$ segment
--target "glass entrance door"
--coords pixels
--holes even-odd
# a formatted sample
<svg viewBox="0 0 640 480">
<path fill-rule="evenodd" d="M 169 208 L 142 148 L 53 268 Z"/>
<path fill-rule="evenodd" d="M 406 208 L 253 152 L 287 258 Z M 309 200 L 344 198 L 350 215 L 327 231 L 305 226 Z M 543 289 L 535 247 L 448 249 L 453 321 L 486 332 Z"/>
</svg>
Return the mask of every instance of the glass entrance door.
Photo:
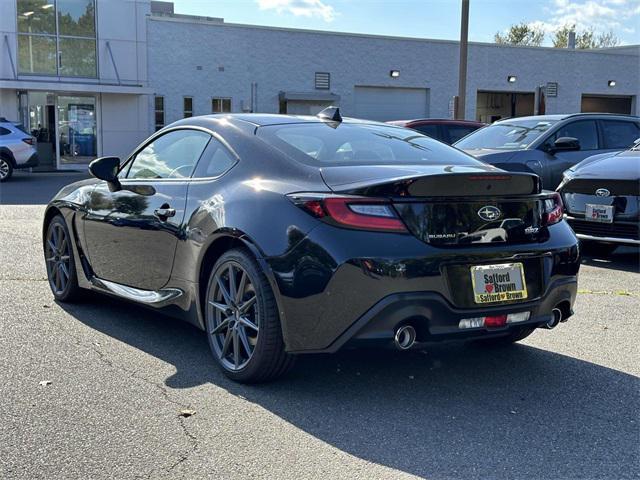
<svg viewBox="0 0 640 480">
<path fill-rule="evenodd" d="M 54 169 L 56 165 L 56 145 L 55 95 L 53 93 L 36 91 L 29 92 L 21 92 L 19 97 L 21 118 L 23 124 L 29 132 L 37 141 L 36 145 L 39 161 L 39 169 Z"/>
<path fill-rule="evenodd" d="M 58 127 L 58 149 L 59 159 L 58 166 L 63 167 L 67 165 L 87 164 L 97 157 L 97 132 L 96 109 L 96 96 L 68 96 L 60 95 L 57 99 Z"/>
</svg>

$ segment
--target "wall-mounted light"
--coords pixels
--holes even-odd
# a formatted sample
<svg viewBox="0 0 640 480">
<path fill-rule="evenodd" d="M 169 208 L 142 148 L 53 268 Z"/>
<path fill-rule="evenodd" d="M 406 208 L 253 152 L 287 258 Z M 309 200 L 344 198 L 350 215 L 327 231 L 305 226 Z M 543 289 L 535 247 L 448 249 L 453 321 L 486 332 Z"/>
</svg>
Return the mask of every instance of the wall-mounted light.
<svg viewBox="0 0 640 480">
<path fill-rule="evenodd" d="M 614 80 L 609 80 L 608 82 L 608 86 L 611 87 L 615 87 L 616 85 L 616 81 Z"/>
<path fill-rule="evenodd" d="M 507 78 L 508 83 L 515 83 L 517 81 L 517 77 L 514 75 L 509 75 Z"/>
<path fill-rule="evenodd" d="M 400 71 L 398 70 L 391 70 L 390 73 L 390 77 L 394 78 L 398 78 L 400 75 Z"/>
</svg>

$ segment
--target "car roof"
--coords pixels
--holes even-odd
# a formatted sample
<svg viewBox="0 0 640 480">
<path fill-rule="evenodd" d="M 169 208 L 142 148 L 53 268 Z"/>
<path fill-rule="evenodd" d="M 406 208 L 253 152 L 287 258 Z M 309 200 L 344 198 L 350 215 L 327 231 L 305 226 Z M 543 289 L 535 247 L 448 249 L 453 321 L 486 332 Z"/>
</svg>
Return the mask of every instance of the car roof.
<svg viewBox="0 0 640 480">
<path fill-rule="evenodd" d="M 433 118 L 422 118 L 424 119 L 420 119 L 398 120 L 385 122 L 388 124 L 400 126 L 416 125 L 435 124 L 465 125 L 472 126 L 482 126 L 486 124 L 478 121 L 457 119 Z"/>
<path fill-rule="evenodd" d="M 565 120 L 571 118 L 578 118 L 582 117 L 589 118 L 621 118 L 635 120 L 639 120 L 640 117 L 624 114 L 600 113 L 574 113 L 570 114 L 559 114 L 539 115 L 507 118 L 494 122 L 496 124 L 515 120 L 522 121 L 530 120 L 535 121 L 548 121 L 552 120 L 559 121 Z"/>
<path fill-rule="evenodd" d="M 221 121 L 234 122 L 240 121 L 258 127 L 273 125 L 296 124 L 306 124 L 323 123 L 329 121 L 316 116 L 308 115 L 272 114 L 256 113 L 226 113 L 224 114 L 212 114 L 186 118 L 172 124 L 176 126 L 181 125 L 198 125 L 205 126 L 212 122 L 219 124 Z M 399 127 L 397 126 L 371 120 L 364 120 L 347 117 L 342 117 L 342 123 L 351 124 L 372 125 L 376 125 L 388 127 Z"/>
</svg>

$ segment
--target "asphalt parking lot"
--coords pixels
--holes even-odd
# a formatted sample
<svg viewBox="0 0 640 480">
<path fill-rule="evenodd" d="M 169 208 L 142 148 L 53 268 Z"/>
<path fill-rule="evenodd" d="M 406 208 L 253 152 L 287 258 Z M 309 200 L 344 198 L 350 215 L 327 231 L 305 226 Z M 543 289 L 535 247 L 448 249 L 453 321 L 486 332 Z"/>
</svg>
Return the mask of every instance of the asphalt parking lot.
<svg viewBox="0 0 640 480">
<path fill-rule="evenodd" d="M 640 269 L 637 249 L 621 249 L 610 258 L 586 257 L 581 271 L 576 316 L 552 331 L 541 330 L 512 348 L 491 351 L 459 346 L 435 347 L 427 352 L 349 351 L 330 356 L 303 356 L 290 376 L 269 385 L 243 386 L 230 382 L 215 368 L 205 336 L 191 326 L 129 304 L 95 296 L 85 303 L 64 305 L 53 302 L 46 280 L 40 245 L 43 204 L 62 185 L 81 175 L 17 173 L 13 182 L 0 185 L 0 431 L 0 479 L 75 478 L 410 478 L 567 478 L 637 478 L 640 467 L 640 351 Z"/>
</svg>

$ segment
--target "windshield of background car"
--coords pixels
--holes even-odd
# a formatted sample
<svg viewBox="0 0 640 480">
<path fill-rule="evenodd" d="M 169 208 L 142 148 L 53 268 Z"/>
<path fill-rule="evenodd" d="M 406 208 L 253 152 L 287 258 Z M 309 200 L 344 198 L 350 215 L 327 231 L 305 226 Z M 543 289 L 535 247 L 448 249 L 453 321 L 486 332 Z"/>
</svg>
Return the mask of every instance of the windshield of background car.
<svg viewBox="0 0 640 480">
<path fill-rule="evenodd" d="M 468 155 L 410 129 L 392 127 L 370 124 L 329 123 L 321 123 L 268 125 L 258 129 L 258 134 L 270 144 L 290 157 L 304 164 L 315 166 L 368 165 L 418 164 L 461 165 L 477 165 L 481 163 Z"/>
<path fill-rule="evenodd" d="M 526 148 L 543 134 L 558 121 L 552 120 L 519 120 L 516 119 L 494 124 L 476 131 L 461 140 L 455 144 L 455 148 L 466 149 L 490 149 L 521 150 Z"/>
</svg>

